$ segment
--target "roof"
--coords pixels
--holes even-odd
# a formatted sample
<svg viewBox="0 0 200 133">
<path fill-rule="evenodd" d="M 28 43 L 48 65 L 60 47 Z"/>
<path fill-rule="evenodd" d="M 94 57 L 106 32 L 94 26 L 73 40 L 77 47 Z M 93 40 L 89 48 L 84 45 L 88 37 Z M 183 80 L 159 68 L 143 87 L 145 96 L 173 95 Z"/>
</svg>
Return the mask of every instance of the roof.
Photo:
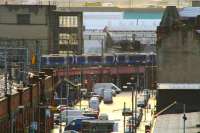
<svg viewBox="0 0 200 133">
<path fill-rule="evenodd" d="M 129 20 L 121 19 L 85 19 L 87 20 L 83 20 L 84 25 L 86 28 L 87 29 L 104 29 L 107 25 L 108 29 L 108 30 L 125 31 L 156 31 L 157 26 L 159 26 L 160 20 L 161 19 L 127 19 Z"/>
<path fill-rule="evenodd" d="M 183 9 L 179 11 L 179 15 L 182 17 L 198 17 L 196 16 L 200 15 L 200 7 L 187 7 L 183 8 Z"/>
<path fill-rule="evenodd" d="M 153 132 L 154 133 L 182 133 L 183 131 L 183 114 L 167 114 L 165 115 L 161 115 L 157 117 L 155 125 Z M 200 124 L 200 112 L 193 112 L 191 113 L 186 113 L 187 120 L 186 121 L 186 133 L 198 133 L 200 130 L 200 129 L 195 125 Z"/>
<path fill-rule="evenodd" d="M 63 81 L 75 87 L 76 87 L 78 86 L 66 78 L 65 77 Z"/>
<path fill-rule="evenodd" d="M 83 120 L 83 122 L 95 123 L 100 124 L 102 123 L 103 125 L 103 123 L 108 124 L 106 123 L 113 124 L 116 122 L 113 120 Z"/>
<path fill-rule="evenodd" d="M 192 90 L 190 89 L 195 90 L 200 90 L 200 84 L 185 83 L 159 83 L 158 85 L 158 89 L 163 90 L 168 90 L 166 89 L 175 90 Z"/>
</svg>

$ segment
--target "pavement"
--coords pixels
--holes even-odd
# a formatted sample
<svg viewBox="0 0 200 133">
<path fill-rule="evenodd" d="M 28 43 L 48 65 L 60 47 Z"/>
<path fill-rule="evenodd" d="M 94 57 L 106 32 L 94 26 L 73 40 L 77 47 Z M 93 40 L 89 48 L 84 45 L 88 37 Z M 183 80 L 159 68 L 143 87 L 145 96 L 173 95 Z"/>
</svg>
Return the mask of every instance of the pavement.
<svg viewBox="0 0 200 133">
<path fill-rule="evenodd" d="M 154 115 L 154 111 L 156 103 L 156 100 L 154 96 L 150 98 L 148 102 L 147 108 L 145 109 L 143 109 L 143 117 L 141 122 L 140 125 L 137 130 L 138 132 L 139 133 L 145 133 L 145 125 L 151 125 L 149 126 L 153 127 L 154 119 L 153 120 Z"/>
</svg>

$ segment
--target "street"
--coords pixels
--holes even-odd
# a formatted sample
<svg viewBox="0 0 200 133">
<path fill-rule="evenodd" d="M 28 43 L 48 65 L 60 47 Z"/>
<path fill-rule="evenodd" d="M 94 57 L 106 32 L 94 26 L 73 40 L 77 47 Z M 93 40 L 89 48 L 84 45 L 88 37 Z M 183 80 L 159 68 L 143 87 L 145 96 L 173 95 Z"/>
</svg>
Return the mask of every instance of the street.
<svg viewBox="0 0 200 133">
<path fill-rule="evenodd" d="M 119 133 L 123 133 L 124 129 L 124 117 L 122 115 L 123 108 L 124 106 L 124 101 L 126 104 L 126 108 L 130 108 L 131 110 L 131 92 L 121 92 L 121 93 L 116 95 L 116 97 L 113 97 L 113 103 L 111 104 L 104 104 L 103 100 L 100 105 L 100 114 L 103 113 L 104 113 L 108 114 L 109 120 L 115 120 L 118 125 L 119 129 L 118 131 Z M 151 118 L 151 109 L 149 109 L 145 110 L 147 111 L 143 110 L 143 117 L 139 127 L 138 126 L 137 133 L 144 133 L 145 131 L 145 125 L 150 122 Z M 82 100 L 81 104 L 82 108 L 84 108 L 88 107 L 88 101 L 86 100 Z M 53 133 L 59 133 L 59 126 L 57 126 L 53 131 Z M 156 104 L 154 103 L 154 99 L 150 98 L 149 102 L 152 104 Z M 78 103 L 77 106 L 78 109 L 80 104 L 80 103 Z M 138 98 L 138 100 L 141 96 L 139 93 Z M 152 108 L 154 107 L 152 106 L 151 106 Z M 146 121 L 145 118 L 145 116 L 146 117 Z M 127 121 L 127 116 L 126 119 Z M 146 116 L 145 115 L 146 112 Z"/>
</svg>

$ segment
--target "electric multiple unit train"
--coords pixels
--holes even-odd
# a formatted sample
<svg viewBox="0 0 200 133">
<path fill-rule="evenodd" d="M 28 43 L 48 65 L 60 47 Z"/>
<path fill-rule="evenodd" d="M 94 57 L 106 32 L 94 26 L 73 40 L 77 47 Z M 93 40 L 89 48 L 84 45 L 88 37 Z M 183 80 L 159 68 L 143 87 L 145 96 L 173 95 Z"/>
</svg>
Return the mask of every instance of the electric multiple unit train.
<svg viewBox="0 0 200 133">
<path fill-rule="evenodd" d="M 72 65 L 76 66 L 81 65 L 90 66 L 101 65 L 105 66 L 122 65 L 155 65 L 156 61 L 156 54 L 154 53 L 116 53 L 118 54 L 113 54 L 95 55 L 43 55 L 41 58 L 41 65 L 47 67 L 49 66 L 50 67 L 66 65 Z"/>
</svg>

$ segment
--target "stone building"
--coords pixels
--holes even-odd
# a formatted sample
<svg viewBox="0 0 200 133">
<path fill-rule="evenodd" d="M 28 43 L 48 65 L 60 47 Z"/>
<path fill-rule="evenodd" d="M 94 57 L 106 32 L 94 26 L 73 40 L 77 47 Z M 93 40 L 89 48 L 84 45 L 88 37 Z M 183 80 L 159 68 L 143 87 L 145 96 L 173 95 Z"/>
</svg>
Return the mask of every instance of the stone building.
<svg viewBox="0 0 200 133">
<path fill-rule="evenodd" d="M 200 15 L 199 11 L 200 7 L 190 7 L 184 8 L 178 11 L 175 7 L 167 7 L 162 19 L 161 23 L 157 31 L 158 43 L 157 47 L 158 57 L 158 83 L 200 83 L 200 70 L 199 72 L 200 64 L 200 56 L 199 33 L 199 28 L 198 15 Z"/>
</svg>

